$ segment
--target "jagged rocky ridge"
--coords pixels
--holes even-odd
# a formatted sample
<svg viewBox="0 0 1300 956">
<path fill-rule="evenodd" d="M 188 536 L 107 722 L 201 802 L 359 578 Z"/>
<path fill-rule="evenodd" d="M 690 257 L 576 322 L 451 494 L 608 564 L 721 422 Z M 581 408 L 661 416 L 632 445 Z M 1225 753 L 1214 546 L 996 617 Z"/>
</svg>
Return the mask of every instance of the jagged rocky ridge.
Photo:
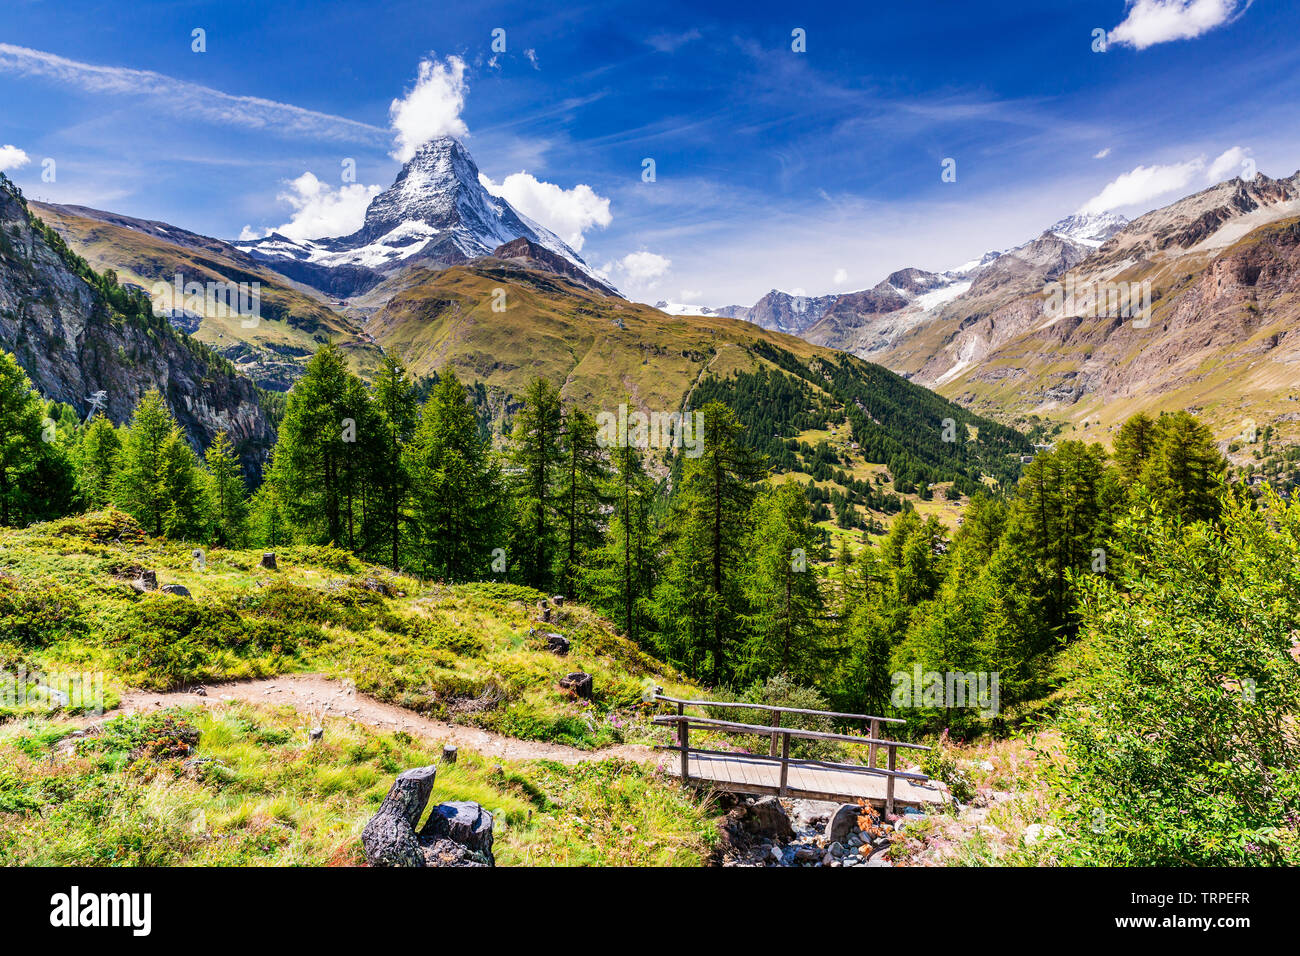
<svg viewBox="0 0 1300 956">
<path fill-rule="evenodd" d="M 33 222 L 19 190 L 0 174 L 0 348 L 13 353 L 43 396 L 68 404 L 84 416 L 90 411 L 92 394 L 104 391 L 104 413 L 118 424 L 127 421 L 140 397 L 150 388 L 159 388 L 195 447 L 204 450 L 220 430 L 227 431 L 251 477 L 258 474 L 276 435 L 265 397 L 251 381 L 238 375 L 230 364 L 158 317 L 152 323 L 121 315 L 78 273 L 77 260 L 55 236 L 53 242 Z"/>
</svg>

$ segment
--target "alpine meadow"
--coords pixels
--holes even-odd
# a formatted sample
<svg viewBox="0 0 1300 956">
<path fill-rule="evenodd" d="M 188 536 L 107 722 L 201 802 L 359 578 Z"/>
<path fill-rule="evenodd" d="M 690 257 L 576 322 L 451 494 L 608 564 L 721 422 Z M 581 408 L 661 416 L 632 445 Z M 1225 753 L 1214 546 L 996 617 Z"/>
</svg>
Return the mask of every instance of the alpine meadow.
<svg viewBox="0 0 1300 956">
<path fill-rule="evenodd" d="M 411 1 L 236 4 L 22 0 L 0 11 L 0 852 L 20 924 L 182 938 L 181 913 L 217 908 L 249 868 L 322 867 L 320 881 L 247 884 L 248 912 L 311 911 L 328 892 L 380 911 L 425 896 L 422 880 L 378 881 L 373 869 L 699 868 L 822 869 L 925 868 L 934 878 L 896 895 L 983 921 L 989 912 L 942 872 L 979 868 L 1022 917 L 1102 935 L 1141 926 L 1241 932 L 1281 918 L 1278 884 L 1249 874 L 1300 865 L 1300 178 L 1298 10 L 1246 0 L 1091 0 L 1051 10 L 1029 3 L 778 9 L 765 4 L 431 7 Z M 615 901 L 632 887 L 543 885 L 534 872 L 512 895 Z M 691 902 L 682 915 L 724 929 L 720 913 Z M 98 868 L 170 868 L 116 883 Z"/>
</svg>

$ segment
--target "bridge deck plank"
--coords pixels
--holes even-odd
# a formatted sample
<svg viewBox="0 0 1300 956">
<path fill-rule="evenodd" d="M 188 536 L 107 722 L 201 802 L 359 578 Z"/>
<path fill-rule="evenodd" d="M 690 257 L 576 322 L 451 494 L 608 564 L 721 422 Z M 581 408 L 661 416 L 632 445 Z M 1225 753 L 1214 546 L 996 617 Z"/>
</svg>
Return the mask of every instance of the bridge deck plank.
<svg viewBox="0 0 1300 956">
<path fill-rule="evenodd" d="M 787 797 L 853 802 L 862 797 L 874 805 L 884 806 L 886 794 L 886 777 L 868 772 L 822 767 L 791 759 L 787 779 Z M 775 794 L 779 792 L 780 762 L 755 755 L 737 754 L 719 755 L 692 752 L 690 756 L 689 770 L 692 785 L 715 785 L 720 789 L 751 794 Z M 948 801 L 946 793 L 936 787 L 899 778 L 895 785 L 895 803 L 898 808 L 940 805 Z M 678 773 L 677 761 L 669 761 L 665 766 L 669 773 Z"/>
</svg>

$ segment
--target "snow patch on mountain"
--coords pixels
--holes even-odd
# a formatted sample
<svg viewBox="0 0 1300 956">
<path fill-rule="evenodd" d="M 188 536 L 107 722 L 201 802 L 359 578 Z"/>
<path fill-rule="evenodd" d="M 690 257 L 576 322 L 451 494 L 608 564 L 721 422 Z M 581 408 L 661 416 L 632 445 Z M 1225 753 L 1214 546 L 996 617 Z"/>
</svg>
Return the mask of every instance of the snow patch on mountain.
<svg viewBox="0 0 1300 956">
<path fill-rule="evenodd" d="M 506 199 L 489 193 L 471 156 L 457 139 L 445 135 L 421 146 L 401 170 L 393 184 L 370 201 L 362 228 L 348 237 L 294 240 L 277 233 L 260 239 L 233 242 L 238 249 L 270 262 L 289 260 L 327 267 L 362 266 L 382 271 L 425 253 L 449 261 L 478 258 L 513 240 L 523 237 L 567 260 L 588 276 L 597 277 L 591 267 L 557 235 L 516 210 Z"/>
</svg>

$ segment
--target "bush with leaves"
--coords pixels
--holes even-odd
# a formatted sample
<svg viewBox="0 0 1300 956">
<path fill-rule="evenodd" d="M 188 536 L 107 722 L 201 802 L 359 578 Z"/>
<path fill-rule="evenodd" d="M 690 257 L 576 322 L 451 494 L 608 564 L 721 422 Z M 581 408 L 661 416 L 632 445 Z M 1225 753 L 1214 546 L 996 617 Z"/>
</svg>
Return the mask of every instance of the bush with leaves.
<svg viewBox="0 0 1300 956">
<path fill-rule="evenodd" d="M 1182 524 L 1155 505 L 1137 509 L 1116 530 L 1125 557 L 1119 581 L 1095 575 L 1079 582 L 1084 592 L 1084 627 L 1092 668 L 1083 676 L 1077 699 L 1060 722 L 1067 760 L 1058 780 L 1071 802 L 1068 832 L 1076 861 L 1108 865 L 1197 865 L 1294 864 L 1300 861 L 1300 743 L 1295 722 L 1300 711 L 1300 665 L 1294 657 L 1300 613 L 1300 504 L 1283 502 L 1270 492 L 1263 506 L 1224 496 L 1220 528 L 1203 523 Z"/>
</svg>

